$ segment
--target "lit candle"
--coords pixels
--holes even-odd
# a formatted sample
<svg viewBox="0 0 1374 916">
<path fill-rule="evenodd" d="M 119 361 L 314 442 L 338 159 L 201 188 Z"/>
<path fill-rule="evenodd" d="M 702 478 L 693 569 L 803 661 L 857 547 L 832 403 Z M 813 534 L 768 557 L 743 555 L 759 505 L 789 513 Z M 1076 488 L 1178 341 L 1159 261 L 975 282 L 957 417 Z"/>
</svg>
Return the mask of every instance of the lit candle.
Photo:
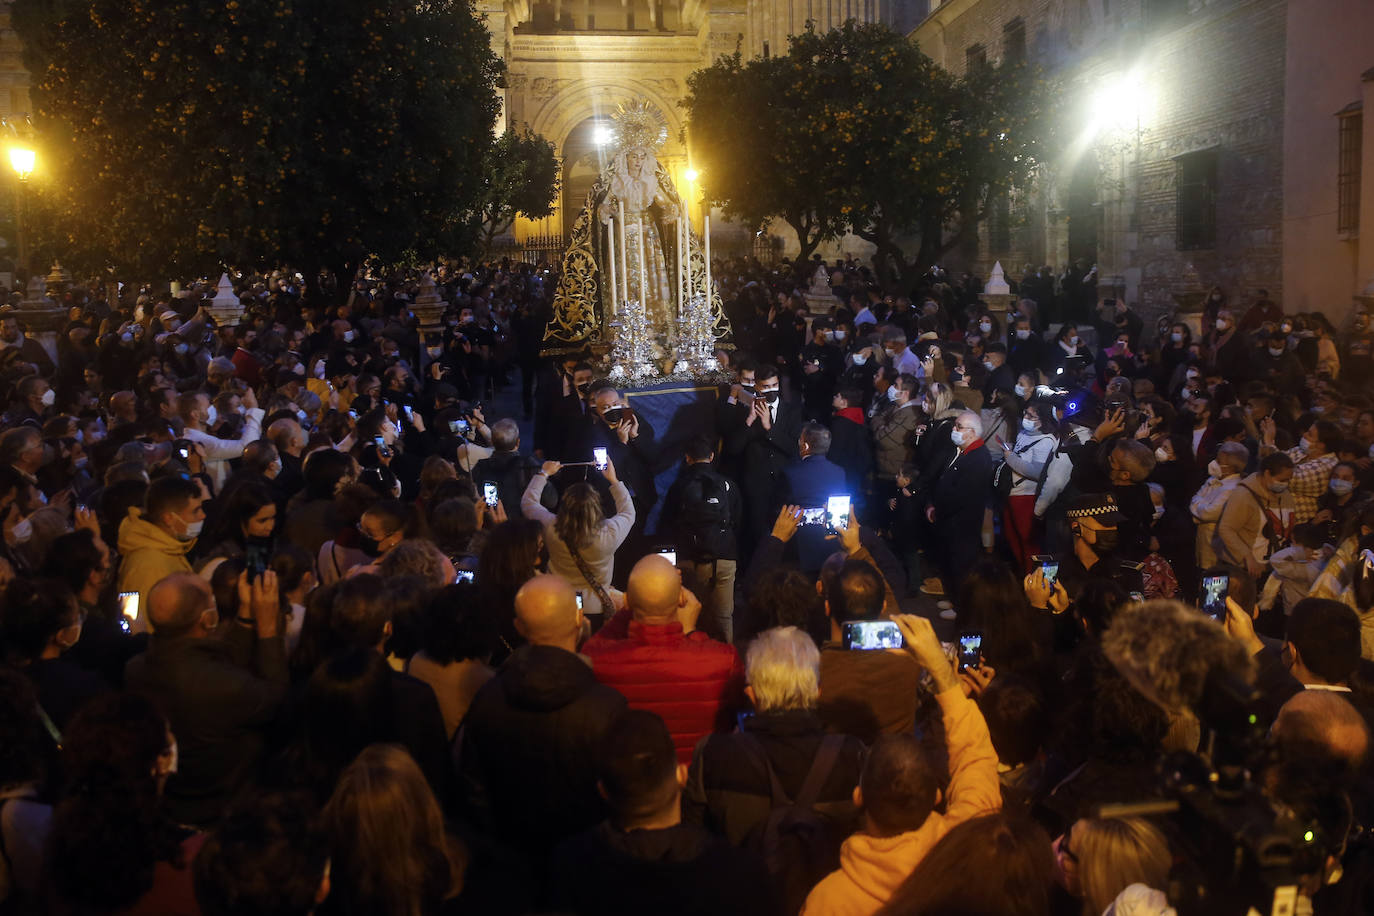
<svg viewBox="0 0 1374 916">
<path fill-rule="evenodd" d="M 686 250 L 684 243 L 684 226 L 680 212 L 676 230 L 677 280 L 677 295 L 678 317 L 684 317 L 684 280 L 683 261 Z"/>
<path fill-rule="evenodd" d="M 682 209 L 683 233 L 685 243 L 684 268 L 686 294 L 684 302 L 684 314 L 690 305 L 692 294 L 691 267 L 691 222 L 685 203 Z"/>
<path fill-rule="evenodd" d="M 626 245 L 625 226 L 625 213 L 623 201 L 618 199 L 618 205 L 619 225 L 618 229 L 621 257 L 621 269 L 620 273 L 621 289 L 621 306 L 628 300 L 628 278 L 629 272 L 628 249 Z"/>
</svg>

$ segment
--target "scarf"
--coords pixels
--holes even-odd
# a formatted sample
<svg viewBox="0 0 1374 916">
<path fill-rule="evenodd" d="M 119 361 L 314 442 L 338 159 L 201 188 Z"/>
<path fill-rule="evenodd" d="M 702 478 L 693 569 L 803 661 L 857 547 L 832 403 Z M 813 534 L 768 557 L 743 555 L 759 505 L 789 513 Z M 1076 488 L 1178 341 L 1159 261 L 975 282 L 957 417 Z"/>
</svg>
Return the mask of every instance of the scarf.
<svg viewBox="0 0 1374 916">
<path fill-rule="evenodd" d="M 836 417 L 841 417 L 862 426 L 864 423 L 864 414 L 862 408 L 852 406 L 841 409 L 836 412 Z"/>
</svg>

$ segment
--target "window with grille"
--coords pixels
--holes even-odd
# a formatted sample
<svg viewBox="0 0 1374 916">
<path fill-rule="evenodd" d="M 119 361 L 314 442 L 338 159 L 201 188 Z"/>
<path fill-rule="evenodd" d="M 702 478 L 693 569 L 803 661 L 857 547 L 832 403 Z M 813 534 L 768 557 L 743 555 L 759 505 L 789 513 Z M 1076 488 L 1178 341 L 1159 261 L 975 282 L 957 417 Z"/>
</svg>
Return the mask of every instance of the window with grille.
<svg viewBox="0 0 1374 916">
<path fill-rule="evenodd" d="M 1175 159 L 1176 197 L 1176 248 L 1180 250 L 1209 249 L 1215 246 L 1216 225 L 1217 157 L 1214 149 L 1181 155 Z"/>
<path fill-rule="evenodd" d="M 981 44 L 976 44 L 966 48 L 966 66 L 965 73 L 970 74 L 987 64 L 987 55 L 985 46 Z"/>
<path fill-rule="evenodd" d="M 1339 233 L 1351 235 L 1358 233 L 1361 188 L 1362 124 L 1362 111 L 1356 108 L 1341 113 L 1338 118 L 1339 130 L 1339 152 L 1337 181 L 1338 199 L 1337 228 Z"/>
<path fill-rule="evenodd" d="M 1005 25 L 1003 29 L 1003 53 L 1002 58 L 1004 63 L 1017 63 L 1025 60 L 1026 54 L 1026 34 L 1024 21 L 1018 17 Z"/>
<path fill-rule="evenodd" d="M 989 252 L 997 255 L 1006 254 L 1011 247 L 1012 234 L 1010 201 L 1007 193 L 1001 193 L 992 201 L 987 222 L 987 238 Z"/>
</svg>

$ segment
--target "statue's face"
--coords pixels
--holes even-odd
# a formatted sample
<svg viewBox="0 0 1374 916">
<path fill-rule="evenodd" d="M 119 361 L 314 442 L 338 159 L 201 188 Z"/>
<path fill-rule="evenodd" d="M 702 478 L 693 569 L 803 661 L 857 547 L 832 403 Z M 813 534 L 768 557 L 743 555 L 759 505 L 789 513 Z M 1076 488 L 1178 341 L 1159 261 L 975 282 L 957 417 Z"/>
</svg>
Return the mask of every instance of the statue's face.
<svg viewBox="0 0 1374 916">
<path fill-rule="evenodd" d="M 639 148 L 635 148 L 627 152 L 627 164 L 631 172 L 638 172 L 642 167 L 645 160 L 645 151 Z"/>
</svg>

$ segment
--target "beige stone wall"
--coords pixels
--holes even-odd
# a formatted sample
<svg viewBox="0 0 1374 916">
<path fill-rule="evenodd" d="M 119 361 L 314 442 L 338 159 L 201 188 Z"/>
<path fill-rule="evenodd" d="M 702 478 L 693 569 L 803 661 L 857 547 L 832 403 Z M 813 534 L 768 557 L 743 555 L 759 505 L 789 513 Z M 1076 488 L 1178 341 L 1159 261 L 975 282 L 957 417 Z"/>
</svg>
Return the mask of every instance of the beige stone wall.
<svg viewBox="0 0 1374 916">
<path fill-rule="evenodd" d="M 11 117 L 25 114 L 31 111 L 28 93 L 29 85 L 29 75 L 22 64 L 22 44 L 11 23 L 10 4 L 7 0 L 0 0 L 0 117 Z"/>
<path fill-rule="evenodd" d="M 1260 286 L 1283 299 L 1283 240 L 1284 84 L 1283 69 L 1286 0 L 1180 0 L 1172 20 L 1153 15 L 1165 4 L 1141 0 L 1035 0 L 949 0 L 912 33 L 923 49 L 953 72 L 963 72 L 967 48 L 982 43 L 992 61 L 1000 56 L 1004 24 L 1019 16 L 1025 24 L 1029 56 L 1057 74 L 1065 87 L 1063 125 L 1068 150 L 1047 168 L 1039 188 L 1023 202 L 1022 222 L 1006 252 L 988 251 L 986 231 L 977 250 L 964 255 L 985 275 L 995 257 L 1016 277 L 1026 260 L 1061 267 L 1067 258 L 1069 184 L 1076 168 L 1095 170 L 1099 273 L 1148 316 L 1174 310 L 1178 298 L 1217 282 L 1245 300 Z M 1216 242 L 1212 248 L 1180 252 L 1176 236 L 1176 160 L 1180 155 L 1212 149 L 1217 152 Z M 1137 102 L 1127 111 L 1104 106 L 1104 90 L 1124 82 L 1135 85 Z"/>
<path fill-rule="evenodd" d="M 1374 281 L 1374 182 L 1374 85 L 1360 77 L 1373 66 L 1374 4 L 1363 0 L 1290 0 L 1287 17 L 1286 102 L 1284 141 L 1284 213 L 1283 264 L 1287 307 L 1300 311 L 1322 310 L 1339 327 L 1353 304 L 1352 297 Z M 1363 189 L 1372 201 L 1368 218 L 1362 218 L 1360 234 L 1340 235 L 1337 228 L 1338 113 L 1353 103 L 1364 105 Z"/>
</svg>

